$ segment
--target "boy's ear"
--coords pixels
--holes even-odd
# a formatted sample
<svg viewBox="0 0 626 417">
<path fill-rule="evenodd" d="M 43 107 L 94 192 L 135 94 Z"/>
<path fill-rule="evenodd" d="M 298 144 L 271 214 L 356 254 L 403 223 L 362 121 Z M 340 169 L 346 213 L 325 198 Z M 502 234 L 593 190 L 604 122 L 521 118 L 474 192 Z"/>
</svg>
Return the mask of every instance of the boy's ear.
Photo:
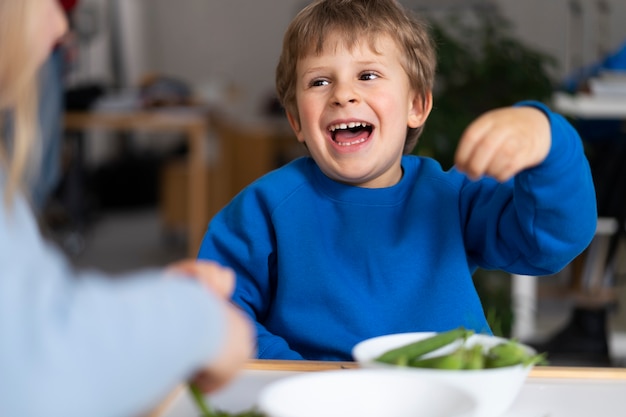
<svg viewBox="0 0 626 417">
<path fill-rule="evenodd" d="M 418 128 L 424 124 L 432 108 L 433 101 L 432 98 L 432 92 L 429 92 L 423 97 L 418 94 L 415 94 L 409 110 L 408 120 L 407 124 L 409 128 Z"/>
<path fill-rule="evenodd" d="M 299 119 L 290 112 L 286 112 L 286 114 L 288 121 L 298 140 L 300 142 L 304 143 L 304 139 L 302 136 L 302 134 Z"/>
</svg>

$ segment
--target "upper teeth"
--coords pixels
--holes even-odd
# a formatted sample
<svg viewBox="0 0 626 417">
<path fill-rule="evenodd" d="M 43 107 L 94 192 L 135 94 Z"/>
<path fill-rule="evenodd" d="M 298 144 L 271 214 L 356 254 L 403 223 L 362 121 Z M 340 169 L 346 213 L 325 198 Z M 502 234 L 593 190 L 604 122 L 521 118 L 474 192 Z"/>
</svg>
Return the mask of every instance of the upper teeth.
<svg viewBox="0 0 626 417">
<path fill-rule="evenodd" d="M 367 123 L 363 122 L 352 122 L 348 123 L 342 123 L 330 126 L 329 129 L 332 132 L 339 129 L 345 129 L 359 127 L 367 127 L 368 125 Z"/>
</svg>

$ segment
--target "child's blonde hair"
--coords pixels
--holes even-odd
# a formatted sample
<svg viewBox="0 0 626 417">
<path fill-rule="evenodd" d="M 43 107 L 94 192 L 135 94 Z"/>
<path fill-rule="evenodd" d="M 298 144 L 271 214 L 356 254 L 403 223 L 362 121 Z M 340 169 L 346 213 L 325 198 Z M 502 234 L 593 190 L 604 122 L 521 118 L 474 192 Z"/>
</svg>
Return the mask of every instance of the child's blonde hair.
<svg viewBox="0 0 626 417">
<path fill-rule="evenodd" d="M 284 37 L 282 51 L 276 71 L 276 88 L 279 99 L 287 112 L 299 120 L 295 91 L 298 61 L 312 54 L 322 54 L 327 36 L 338 34 L 348 48 L 352 48 L 362 37 L 366 37 L 371 48 L 375 51 L 376 39 L 381 35 L 388 35 L 396 42 L 404 58 L 402 64 L 409 78 L 411 86 L 420 96 L 424 105 L 433 87 L 436 67 L 436 56 L 435 49 L 427 24 L 394 0 L 317 0 L 306 7 L 295 17 L 288 27 Z M 405 154 L 412 153 L 423 127 L 413 129 L 408 127 L 404 150 Z"/>
<path fill-rule="evenodd" d="M 37 81 L 38 65 L 32 57 L 31 46 L 29 42 L 32 38 L 33 27 L 31 27 L 29 16 L 32 16 L 38 2 L 33 0 L 0 0 L 0 165 L 6 175 L 4 179 L 5 185 L 4 201 L 8 204 L 14 195 L 24 184 L 26 172 L 32 168 L 31 158 L 36 150 L 36 137 L 38 132 L 37 111 Z M 10 130 L 6 125 L 7 117 L 12 117 L 13 122 Z"/>
</svg>

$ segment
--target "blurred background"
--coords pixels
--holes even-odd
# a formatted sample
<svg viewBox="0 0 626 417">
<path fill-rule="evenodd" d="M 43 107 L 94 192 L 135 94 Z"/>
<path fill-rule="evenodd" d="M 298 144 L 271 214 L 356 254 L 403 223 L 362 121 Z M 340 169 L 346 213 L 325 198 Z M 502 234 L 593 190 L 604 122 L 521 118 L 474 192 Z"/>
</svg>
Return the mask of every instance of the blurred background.
<svg viewBox="0 0 626 417">
<path fill-rule="evenodd" d="M 132 268 L 162 265 L 195 253 L 210 217 L 250 181 L 304 153 L 291 133 L 274 93 L 274 72 L 286 26 L 307 0 L 80 0 L 70 9 L 71 35 L 63 50 L 61 134 L 58 159 L 59 173 L 47 190 L 42 191 L 40 214 L 42 228 L 71 258 L 77 266 L 119 272 Z M 525 99 L 542 100 L 568 116 L 590 143 L 595 133 L 605 128 L 611 145 L 623 138 L 626 95 L 611 94 L 605 113 L 579 113 L 580 107 L 557 107 L 557 92 L 567 99 L 590 92 L 591 80 L 610 73 L 596 70 L 606 57 L 619 52 L 626 40 L 626 2 L 619 0 L 482 0 L 403 0 L 403 4 L 430 20 L 439 47 L 439 69 L 435 92 L 435 106 L 416 153 L 433 156 L 449 167 L 459 134 L 472 119 L 486 110 Z M 572 323 L 583 299 L 591 298 L 594 311 L 598 308 L 603 314 L 593 328 L 590 358 L 574 355 L 563 360 L 567 364 L 622 366 L 626 357 L 626 320 L 624 311 L 622 244 L 624 206 L 619 198 L 604 215 L 612 221 L 598 237 L 599 250 L 591 251 L 557 277 L 512 277 L 497 271 L 479 271 L 475 279 L 495 332 L 548 343 L 558 332 L 566 345 L 587 343 L 584 324 Z M 603 195 L 622 196 L 621 173 L 611 172 L 601 177 Z M 613 93 L 626 85 L 619 68 L 612 68 Z M 581 122 L 589 119 L 608 123 L 590 129 Z M 601 274 L 600 284 L 589 283 Z M 622 156 L 609 148 L 609 154 Z"/>
</svg>

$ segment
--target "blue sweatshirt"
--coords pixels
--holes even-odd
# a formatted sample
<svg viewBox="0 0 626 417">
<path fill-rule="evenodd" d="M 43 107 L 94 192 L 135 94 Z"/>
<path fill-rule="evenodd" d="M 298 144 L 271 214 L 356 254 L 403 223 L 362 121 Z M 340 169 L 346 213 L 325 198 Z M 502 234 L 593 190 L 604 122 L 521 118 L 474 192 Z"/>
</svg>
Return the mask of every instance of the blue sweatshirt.
<svg viewBox="0 0 626 417">
<path fill-rule="evenodd" d="M 389 188 L 368 189 L 338 183 L 325 176 L 311 158 L 299 159 L 258 179 L 239 194 L 211 220 L 198 256 L 219 261 L 236 269 L 237 279 L 234 301 L 257 322 L 259 359 L 351 360 L 352 347 L 364 339 L 389 333 L 419 331 L 442 331 L 461 326 L 480 332 L 491 332 L 471 277 L 476 268 L 497 269 L 519 274 L 542 275 L 558 272 L 588 245 L 594 234 L 597 219 L 594 187 L 579 135 L 565 119 L 537 103 L 551 119 L 552 148 L 542 164 L 519 174 L 510 182 L 500 183 L 488 178 L 472 181 L 454 169 L 446 172 L 433 159 L 405 155 L 402 160 L 403 176 L 399 183 Z"/>
<path fill-rule="evenodd" d="M 191 376 L 193 372 L 216 357 L 225 341 L 222 304 L 195 281 L 179 277 L 165 276 L 159 271 L 147 270 L 112 279 L 95 272 L 75 272 L 57 250 L 42 240 L 27 204 L 19 196 L 8 209 L 4 203 L 4 182 L 0 171 L 0 417 L 128 417 L 140 415 L 163 400 L 171 389 Z"/>
</svg>

